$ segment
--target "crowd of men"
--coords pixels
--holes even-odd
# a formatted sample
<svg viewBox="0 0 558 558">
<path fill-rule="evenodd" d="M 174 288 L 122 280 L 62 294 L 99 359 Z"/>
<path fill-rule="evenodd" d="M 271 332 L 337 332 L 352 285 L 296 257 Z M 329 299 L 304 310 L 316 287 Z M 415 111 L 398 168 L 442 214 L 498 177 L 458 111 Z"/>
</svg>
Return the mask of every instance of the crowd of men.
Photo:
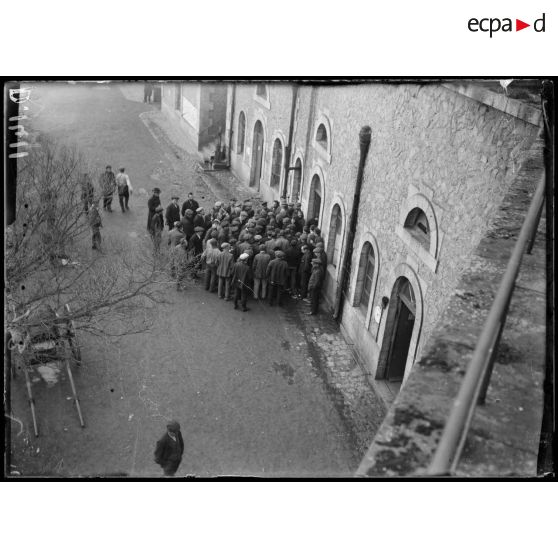
<svg viewBox="0 0 558 558">
<path fill-rule="evenodd" d="M 176 280 L 178 290 L 182 289 L 187 279 L 193 277 L 203 267 L 206 290 L 217 293 L 220 299 L 233 302 L 234 308 L 248 311 L 248 299 L 267 301 L 270 306 L 283 304 L 286 296 L 305 301 L 311 305 L 310 315 L 318 312 L 320 293 L 327 262 L 327 257 L 320 231 L 315 220 L 306 221 L 300 204 L 274 201 L 269 208 L 267 202 L 238 201 L 233 199 L 228 202 L 217 201 L 209 211 L 201 207 L 192 194 L 180 205 L 178 196 L 173 194 L 171 203 L 164 209 L 160 200 L 161 190 L 155 187 L 148 201 L 147 229 L 153 241 L 155 254 L 160 253 L 164 227 L 168 228 L 167 243 L 170 253 L 171 274 Z"/>
</svg>

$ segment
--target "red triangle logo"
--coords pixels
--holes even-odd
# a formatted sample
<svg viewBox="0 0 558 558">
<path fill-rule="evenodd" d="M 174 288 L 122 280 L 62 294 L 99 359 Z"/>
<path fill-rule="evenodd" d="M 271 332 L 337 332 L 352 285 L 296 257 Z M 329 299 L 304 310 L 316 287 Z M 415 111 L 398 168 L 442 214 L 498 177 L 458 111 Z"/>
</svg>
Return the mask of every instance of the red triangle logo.
<svg viewBox="0 0 558 558">
<path fill-rule="evenodd" d="M 519 31 L 528 27 L 530 27 L 530 24 L 523 22 L 522 20 L 516 19 L 516 31 Z"/>
</svg>

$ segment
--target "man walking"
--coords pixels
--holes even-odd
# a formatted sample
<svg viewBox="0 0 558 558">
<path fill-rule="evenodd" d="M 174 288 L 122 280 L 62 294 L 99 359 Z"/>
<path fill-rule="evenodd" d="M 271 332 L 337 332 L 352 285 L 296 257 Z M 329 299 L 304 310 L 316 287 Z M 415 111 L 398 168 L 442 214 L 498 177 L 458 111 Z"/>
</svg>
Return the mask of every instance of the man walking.
<svg viewBox="0 0 558 558">
<path fill-rule="evenodd" d="M 151 225 L 152 219 L 155 214 L 155 210 L 160 204 L 160 196 L 161 190 L 158 188 L 154 188 L 152 191 L 152 196 L 147 200 L 148 210 L 147 229 L 151 234 Z"/>
<path fill-rule="evenodd" d="M 171 197 L 171 203 L 167 206 L 165 214 L 165 220 L 170 232 L 174 227 L 175 222 L 180 221 L 180 208 L 178 202 L 179 198 L 176 194 Z"/>
<path fill-rule="evenodd" d="M 118 191 L 119 201 L 122 212 L 129 211 L 128 203 L 130 195 L 133 191 L 129 177 L 125 172 L 125 168 L 121 166 L 115 180 Z"/>
<path fill-rule="evenodd" d="M 165 476 L 174 476 L 181 462 L 184 449 L 184 444 L 178 421 L 171 420 L 167 425 L 167 431 L 157 443 L 154 455 L 155 462 L 161 466 Z"/>
<path fill-rule="evenodd" d="M 244 312 L 248 311 L 247 304 L 247 298 L 250 279 L 251 281 L 251 269 L 247 264 L 248 254 L 244 253 L 239 256 L 238 260 L 233 267 L 232 285 L 234 289 L 234 309 L 238 309 L 238 300 L 240 299 L 242 307 L 242 311 Z"/>
<path fill-rule="evenodd" d="M 103 209 L 109 212 L 112 212 L 111 206 L 114 193 L 116 186 L 115 176 L 110 165 L 107 165 L 104 173 L 100 176 L 100 186 L 103 197 Z"/>
</svg>

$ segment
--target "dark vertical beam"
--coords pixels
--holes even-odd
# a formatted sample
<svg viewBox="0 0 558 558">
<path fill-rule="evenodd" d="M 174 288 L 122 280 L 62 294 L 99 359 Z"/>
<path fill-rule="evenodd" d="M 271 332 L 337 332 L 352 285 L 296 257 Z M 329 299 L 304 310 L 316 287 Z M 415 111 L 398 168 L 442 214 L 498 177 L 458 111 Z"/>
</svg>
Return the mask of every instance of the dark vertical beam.
<svg viewBox="0 0 558 558">
<path fill-rule="evenodd" d="M 349 225 L 349 230 L 343 253 L 343 259 L 340 278 L 337 286 L 336 297 L 333 316 L 336 321 L 341 322 L 344 301 L 350 275 L 350 269 L 358 220 L 358 215 L 365 165 L 369 149 L 371 138 L 371 130 L 370 126 L 363 126 L 359 133 L 359 137 L 360 157 Z"/>
<path fill-rule="evenodd" d="M 543 114 L 545 139 L 544 156 L 546 183 L 546 273 L 546 331 L 545 342 L 546 346 L 545 377 L 543 384 L 544 401 L 537 467 L 537 475 L 552 475 L 555 467 L 555 451 L 556 447 L 554 375 L 555 371 L 554 351 L 555 339 L 554 333 L 555 327 L 555 314 L 554 249 L 555 243 L 554 198 L 555 170 L 554 166 L 555 146 L 555 129 L 554 124 L 555 110 L 554 85 L 551 80 L 544 80 L 541 95 Z"/>
<path fill-rule="evenodd" d="M 293 136 L 294 132 L 294 125 L 296 108 L 298 97 L 299 85 L 295 84 L 292 87 L 292 98 L 290 119 L 288 141 L 285 150 L 285 155 L 283 163 L 284 169 L 283 178 L 282 197 L 286 200 L 288 188 L 288 184 L 289 172 L 291 168 L 290 160 L 291 160 Z"/>
<path fill-rule="evenodd" d="M 231 156 L 232 152 L 232 144 L 233 130 L 235 115 L 236 90 L 236 83 L 232 83 L 231 104 L 231 110 L 230 123 L 228 143 L 228 163 L 230 167 L 232 160 Z"/>
</svg>

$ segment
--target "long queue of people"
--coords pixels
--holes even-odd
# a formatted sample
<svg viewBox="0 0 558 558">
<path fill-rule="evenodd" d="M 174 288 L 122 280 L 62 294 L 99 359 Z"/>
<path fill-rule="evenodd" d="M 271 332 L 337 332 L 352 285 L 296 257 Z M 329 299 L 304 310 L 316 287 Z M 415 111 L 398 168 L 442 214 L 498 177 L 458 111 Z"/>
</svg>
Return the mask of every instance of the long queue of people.
<svg viewBox="0 0 558 558">
<path fill-rule="evenodd" d="M 220 299 L 233 302 L 234 308 L 248 311 L 248 299 L 266 301 L 271 305 L 282 306 L 287 296 L 310 303 L 310 314 L 317 314 L 327 258 L 321 233 L 315 220 L 306 221 L 300 204 L 275 201 L 269 208 L 267 202 L 238 201 L 233 199 L 228 202 L 217 201 L 209 211 L 201 207 L 192 194 L 180 205 L 179 196 L 173 195 L 166 209 L 161 205 L 160 189 L 154 188 L 148 202 L 147 229 L 152 237 L 155 254 L 160 254 L 165 224 L 168 229 L 167 244 L 170 251 L 170 270 L 179 290 L 183 288 L 187 280 L 203 270 L 205 289 L 216 293 Z"/>
</svg>

